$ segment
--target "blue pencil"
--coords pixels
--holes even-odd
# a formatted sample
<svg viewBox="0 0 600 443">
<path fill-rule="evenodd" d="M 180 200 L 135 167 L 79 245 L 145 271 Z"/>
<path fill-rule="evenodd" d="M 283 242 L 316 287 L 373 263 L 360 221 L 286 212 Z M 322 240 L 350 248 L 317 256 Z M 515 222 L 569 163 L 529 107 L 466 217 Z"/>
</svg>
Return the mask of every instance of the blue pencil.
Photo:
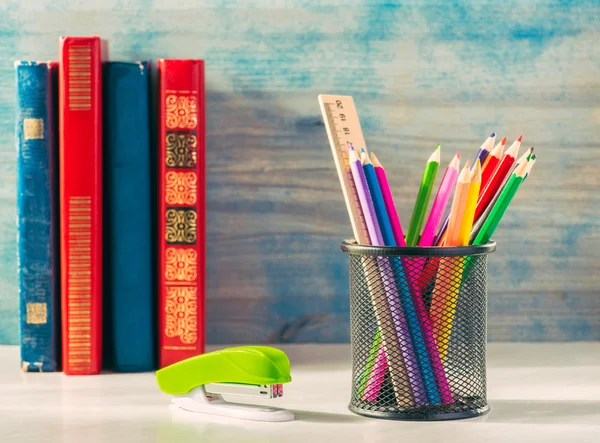
<svg viewBox="0 0 600 443">
<path fill-rule="evenodd" d="M 395 270 L 394 277 L 410 332 L 418 363 L 423 379 L 418 378 L 413 387 L 416 402 L 423 401 L 423 380 L 430 404 L 441 403 L 441 400 L 422 332 L 401 261 L 398 257 L 391 257 Z M 396 242 L 374 167 L 365 151 L 361 159 L 368 187 L 372 198 L 375 211 L 381 230 L 384 246 L 396 246 Z"/>
</svg>

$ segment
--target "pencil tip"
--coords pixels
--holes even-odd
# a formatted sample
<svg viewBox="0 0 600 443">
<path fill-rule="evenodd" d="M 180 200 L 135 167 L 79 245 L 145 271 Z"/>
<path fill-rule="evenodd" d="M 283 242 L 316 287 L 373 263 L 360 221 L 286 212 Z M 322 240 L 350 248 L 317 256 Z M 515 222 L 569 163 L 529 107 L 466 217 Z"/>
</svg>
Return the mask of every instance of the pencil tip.
<svg viewBox="0 0 600 443">
<path fill-rule="evenodd" d="M 492 138 L 496 136 L 495 132 L 491 133 L 489 137 Z"/>
<path fill-rule="evenodd" d="M 348 143 L 348 146 L 350 151 L 354 151 L 354 147 L 353 147 L 352 143 Z"/>
<path fill-rule="evenodd" d="M 367 153 L 363 149 L 361 156 L 361 163 L 364 165 L 371 164 L 371 161 Z"/>
<path fill-rule="evenodd" d="M 465 164 L 458 178 L 458 181 L 464 183 L 470 180 L 470 160 L 468 159 Z"/>
<path fill-rule="evenodd" d="M 364 148 L 361 148 L 361 154 L 362 154 L 366 152 Z"/>
<path fill-rule="evenodd" d="M 374 152 L 371 152 L 371 160 L 375 168 L 376 167 L 382 167 L 381 163 L 379 161 Z"/>
<path fill-rule="evenodd" d="M 523 141 L 522 140 L 522 137 L 524 136 L 520 135 L 517 140 L 519 142 Z"/>
<path fill-rule="evenodd" d="M 504 137 L 501 142 L 502 145 L 505 145 L 507 140 L 507 137 Z"/>
<path fill-rule="evenodd" d="M 441 148 L 441 144 L 439 144 L 436 146 L 436 150 L 439 150 Z"/>
<path fill-rule="evenodd" d="M 459 170 L 460 162 L 460 154 L 461 153 L 457 152 L 448 166 L 450 168 L 456 169 L 457 171 Z"/>
<path fill-rule="evenodd" d="M 435 162 L 439 163 L 440 161 L 440 144 L 438 144 L 436 148 L 428 160 L 428 162 Z"/>
<path fill-rule="evenodd" d="M 480 182 L 481 180 L 481 174 L 482 172 L 480 159 L 477 159 L 476 163 L 473 169 L 473 172 L 471 176 L 471 180 L 474 182 Z"/>
</svg>

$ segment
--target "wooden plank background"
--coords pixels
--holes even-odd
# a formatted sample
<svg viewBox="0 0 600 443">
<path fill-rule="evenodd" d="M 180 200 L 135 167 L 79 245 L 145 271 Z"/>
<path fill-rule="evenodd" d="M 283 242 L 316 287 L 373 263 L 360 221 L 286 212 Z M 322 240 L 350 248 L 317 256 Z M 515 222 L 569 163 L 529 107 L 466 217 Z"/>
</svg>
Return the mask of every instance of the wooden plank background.
<svg viewBox="0 0 600 443">
<path fill-rule="evenodd" d="M 408 225 L 424 162 L 438 142 L 442 144 L 442 163 L 447 163 L 457 149 L 470 159 L 490 131 L 511 140 L 524 133 L 524 148 L 534 145 L 540 160 L 510 209 L 496 237 L 498 249 L 489 259 L 489 335 L 491 340 L 600 340 L 600 208 L 598 163 L 600 158 L 600 4 L 597 0 L 567 1 L 428 0 L 423 2 L 358 0 L 335 1 L 275 0 L 194 1 L 143 0 L 37 1 L 1 0 L 0 48 L 4 61 L 0 70 L 0 343 L 18 343 L 18 303 L 15 214 L 14 59 L 57 59 L 58 36 L 98 34 L 109 41 L 110 59 L 205 58 L 207 83 L 208 201 L 207 337 L 210 343 L 290 342 L 341 342 L 349 340 L 348 259 L 339 249 L 340 241 L 352 235 L 317 101 L 318 93 L 354 95 L 368 145 L 386 165 L 403 223 Z"/>
</svg>

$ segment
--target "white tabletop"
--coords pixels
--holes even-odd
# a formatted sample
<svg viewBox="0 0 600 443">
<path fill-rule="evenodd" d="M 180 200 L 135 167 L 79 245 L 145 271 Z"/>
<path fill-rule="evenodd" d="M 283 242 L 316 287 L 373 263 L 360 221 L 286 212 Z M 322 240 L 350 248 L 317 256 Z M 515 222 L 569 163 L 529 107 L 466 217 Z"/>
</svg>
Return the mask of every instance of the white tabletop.
<svg viewBox="0 0 600 443">
<path fill-rule="evenodd" d="M 493 442 L 600 442 L 600 343 L 522 344 L 493 344 L 488 345 L 488 397 L 492 412 L 480 418 L 445 422 L 406 422 L 364 418 L 353 414 L 347 408 L 350 392 L 350 358 L 348 345 L 281 345 L 292 361 L 292 383 L 285 385 L 283 398 L 256 402 L 289 409 L 297 415 L 295 421 L 284 423 L 260 423 L 202 415 L 181 417 L 170 412 L 168 396 L 158 390 L 153 373 L 135 374 L 105 374 L 97 376 L 68 377 L 61 373 L 27 374 L 19 370 L 18 347 L 0 346 L 0 442 L 87 443 L 152 442 L 160 443 L 265 442 L 420 442 L 484 443 Z"/>
</svg>

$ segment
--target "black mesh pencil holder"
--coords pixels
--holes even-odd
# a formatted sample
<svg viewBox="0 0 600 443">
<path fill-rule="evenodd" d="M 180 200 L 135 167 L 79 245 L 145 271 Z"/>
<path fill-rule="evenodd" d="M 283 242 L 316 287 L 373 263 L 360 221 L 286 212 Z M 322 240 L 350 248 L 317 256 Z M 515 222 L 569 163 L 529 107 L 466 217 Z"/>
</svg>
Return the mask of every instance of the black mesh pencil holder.
<svg viewBox="0 0 600 443">
<path fill-rule="evenodd" d="M 458 247 L 408 248 L 363 246 L 346 240 L 341 246 L 341 250 L 349 254 L 350 274 L 350 321 L 353 369 L 350 410 L 364 416 L 402 420 L 443 420 L 473 417 L 485 414 L 489 410 L 486 395 L 487 254 L 495 250 L 496 245 L 493 241 L 485 245 Z"/>
</svg>

